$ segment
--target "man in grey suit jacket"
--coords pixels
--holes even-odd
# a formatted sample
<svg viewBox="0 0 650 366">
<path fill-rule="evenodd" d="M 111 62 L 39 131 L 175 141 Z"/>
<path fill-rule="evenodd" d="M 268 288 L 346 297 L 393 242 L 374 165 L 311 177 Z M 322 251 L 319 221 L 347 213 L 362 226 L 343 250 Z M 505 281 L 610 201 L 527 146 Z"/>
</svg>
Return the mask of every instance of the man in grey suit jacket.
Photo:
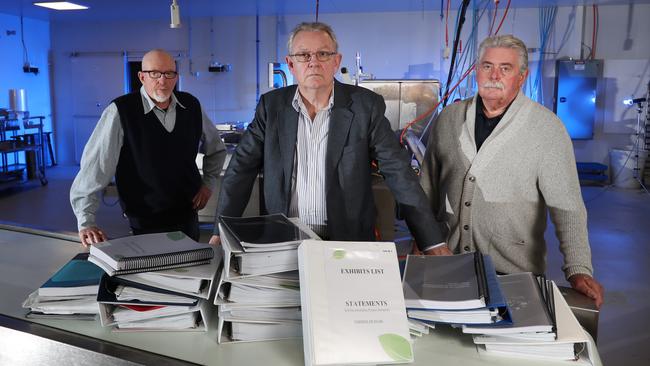
<svg viewBox="0 0 650 366">
<path fill-rule="evenodd" d="M 435 248 L 436 254 L 446 254 L 479 251 L 492 257 L 497 271 L 508 273 L 527 271 L 539 274 L 546 272 L 546 246 L 544 235 L 549 214 L 555 226 L 564 260 L 563 270 L 572 287 L 594 299 L 598 307 L 603 302 L 603 288 L 594 278 L 587 232 L 587 217 L 580 190 L 572 144 L 562 122 L 550 111 L 526 97 L 520 90 L 528 73 L 527 49 L 522 41 L 510 35 L 490 37 L 481 43 L 476 69 L 478 93 L 475 97 L 447 107 L 440 114 L 431 132 L 422 172 L 422 184 L 437 218 L 448 225 L 448 245 Z"/>
<path fill-rule="evenodd" d="M 280 213 L 299 218 L 324 239 L 373 241 L 376 212 L 371 187 L 371 161 L 377 160 L 379 168 L 401 209 L 407 223 L 421 251 L 444 241 L 437 225 L 432 225 L 434 218 L 416 176 L 410 167 L 408 154 L 401 148 L 384 114 L 385 104 L 382 97 L 364 88 L 339 83 L 333 78 L 341 62 L 335 35 L 328 25 L 321 23 L 302 23 L 295 28 L 289 37 L 287 63 L 298 84 L 269 92 L 261 97 L 254 118 L 241 140 L 229 164 L 223 180 L 216 215 L 240 216 L 243 212 L 258 173 L 263 171 L 264 206 L 268 213 Z M 215 224 L 215 234 L 210 242 L 214 244 L 219 243 L 218 228 Z"/>
</svg>

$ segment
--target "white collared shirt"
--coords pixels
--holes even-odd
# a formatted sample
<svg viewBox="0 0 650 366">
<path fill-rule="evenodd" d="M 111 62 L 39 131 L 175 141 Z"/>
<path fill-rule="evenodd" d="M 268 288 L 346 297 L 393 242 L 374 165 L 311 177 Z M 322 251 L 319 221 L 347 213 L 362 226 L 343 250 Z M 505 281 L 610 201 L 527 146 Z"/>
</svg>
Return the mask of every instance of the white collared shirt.
<svg viewBox="0 0 650 366">
<path fill-rule="evenodd" d="M 327 107 L 318 111 L 312 122 L 298 90 L 293 98 L 292 105 L 299 115 L 297 137 L 291 186 L 291 199 L 289 211 L 289 216 L 299 218 L 321 237 L 326 234 L 327 224 L 327 213 L 325 183 L 327 146 L 331 113 L 334 100 L 334 93 L 333 88 Z"/>
</svg>

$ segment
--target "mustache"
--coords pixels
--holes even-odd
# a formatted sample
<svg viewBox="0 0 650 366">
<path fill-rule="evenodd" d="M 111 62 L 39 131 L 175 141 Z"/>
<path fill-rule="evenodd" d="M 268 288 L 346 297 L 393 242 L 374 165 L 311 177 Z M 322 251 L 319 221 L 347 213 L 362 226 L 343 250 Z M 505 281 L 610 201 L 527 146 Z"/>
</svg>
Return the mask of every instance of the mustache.
<svg viewBox="0 0 650 366">
<path fill-rule="evenodd" d="M 505 88 L 504 84 L 498 81 L 487 81 L 481 85 L 484 88 L 492 88 L 502 90 L 506 89 Z"/>
</svg>

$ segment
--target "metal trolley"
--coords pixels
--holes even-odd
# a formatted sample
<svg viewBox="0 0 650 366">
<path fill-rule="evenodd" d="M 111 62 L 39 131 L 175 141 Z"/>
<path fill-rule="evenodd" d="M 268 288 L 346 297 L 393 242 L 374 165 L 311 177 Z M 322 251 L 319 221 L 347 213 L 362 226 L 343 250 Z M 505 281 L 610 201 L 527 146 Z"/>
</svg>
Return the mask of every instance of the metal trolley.
<svg viewBox="0 0 650 366">
<path fill-rule="evenodd" d="M 43 126 L 44 116 L 34 116 L 19 118 L 11 114 L 0 115 L 0 157 L 1 161 L 0 170 L 0 183 L 16 181 L 21 181 L 25 167 L 19 163 L 18 154 L 24 151 L 26 167 L 29 174 L 29 165 L 35 163 L 35 170 L 36 176 L 40 181 L 43 186 L 49 184 L 45 174 L 45 142 L 43 130 Z M 20 121 L 25 132 L 21 135 L 17 133 L 21 128 Z M 37 133 L 27 133 L 26 130 L 36 129 Z M 9 156 L 13 153 L 13 159 L 11 165 L 9 162 Z"/>
</svg>

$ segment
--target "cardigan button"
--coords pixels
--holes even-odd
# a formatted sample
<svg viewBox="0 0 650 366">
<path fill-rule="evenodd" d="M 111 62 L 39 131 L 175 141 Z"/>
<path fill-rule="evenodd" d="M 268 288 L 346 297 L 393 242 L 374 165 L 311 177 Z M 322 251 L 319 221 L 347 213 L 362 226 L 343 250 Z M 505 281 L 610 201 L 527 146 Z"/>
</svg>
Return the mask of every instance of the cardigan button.
<svg viewBox="0 0 650 366">
<path fill-rule="evenodd" d="M 464 201 L 464 205 L 467 207 L 471 206 L 471 202 L 470 201 L 466 201 L 465 203 Z"/>
<path fill-rule="evenodd" d="M 469 246 L 465 246 L 463 249 L 465 250 L 463 251 L 469 252 L 470 251 L 470 247 Z"/>
<path fill-rule="evenodd" d="M 463 228 L 465 230 L 469 230 L 469 225 L 464 225 Z"/>
<path fill-rule="evenodd" d="M 468 178 L 470 182 L 474 182 L 476 178 L 473 176 L 471 176 Z"/>
</svg>

